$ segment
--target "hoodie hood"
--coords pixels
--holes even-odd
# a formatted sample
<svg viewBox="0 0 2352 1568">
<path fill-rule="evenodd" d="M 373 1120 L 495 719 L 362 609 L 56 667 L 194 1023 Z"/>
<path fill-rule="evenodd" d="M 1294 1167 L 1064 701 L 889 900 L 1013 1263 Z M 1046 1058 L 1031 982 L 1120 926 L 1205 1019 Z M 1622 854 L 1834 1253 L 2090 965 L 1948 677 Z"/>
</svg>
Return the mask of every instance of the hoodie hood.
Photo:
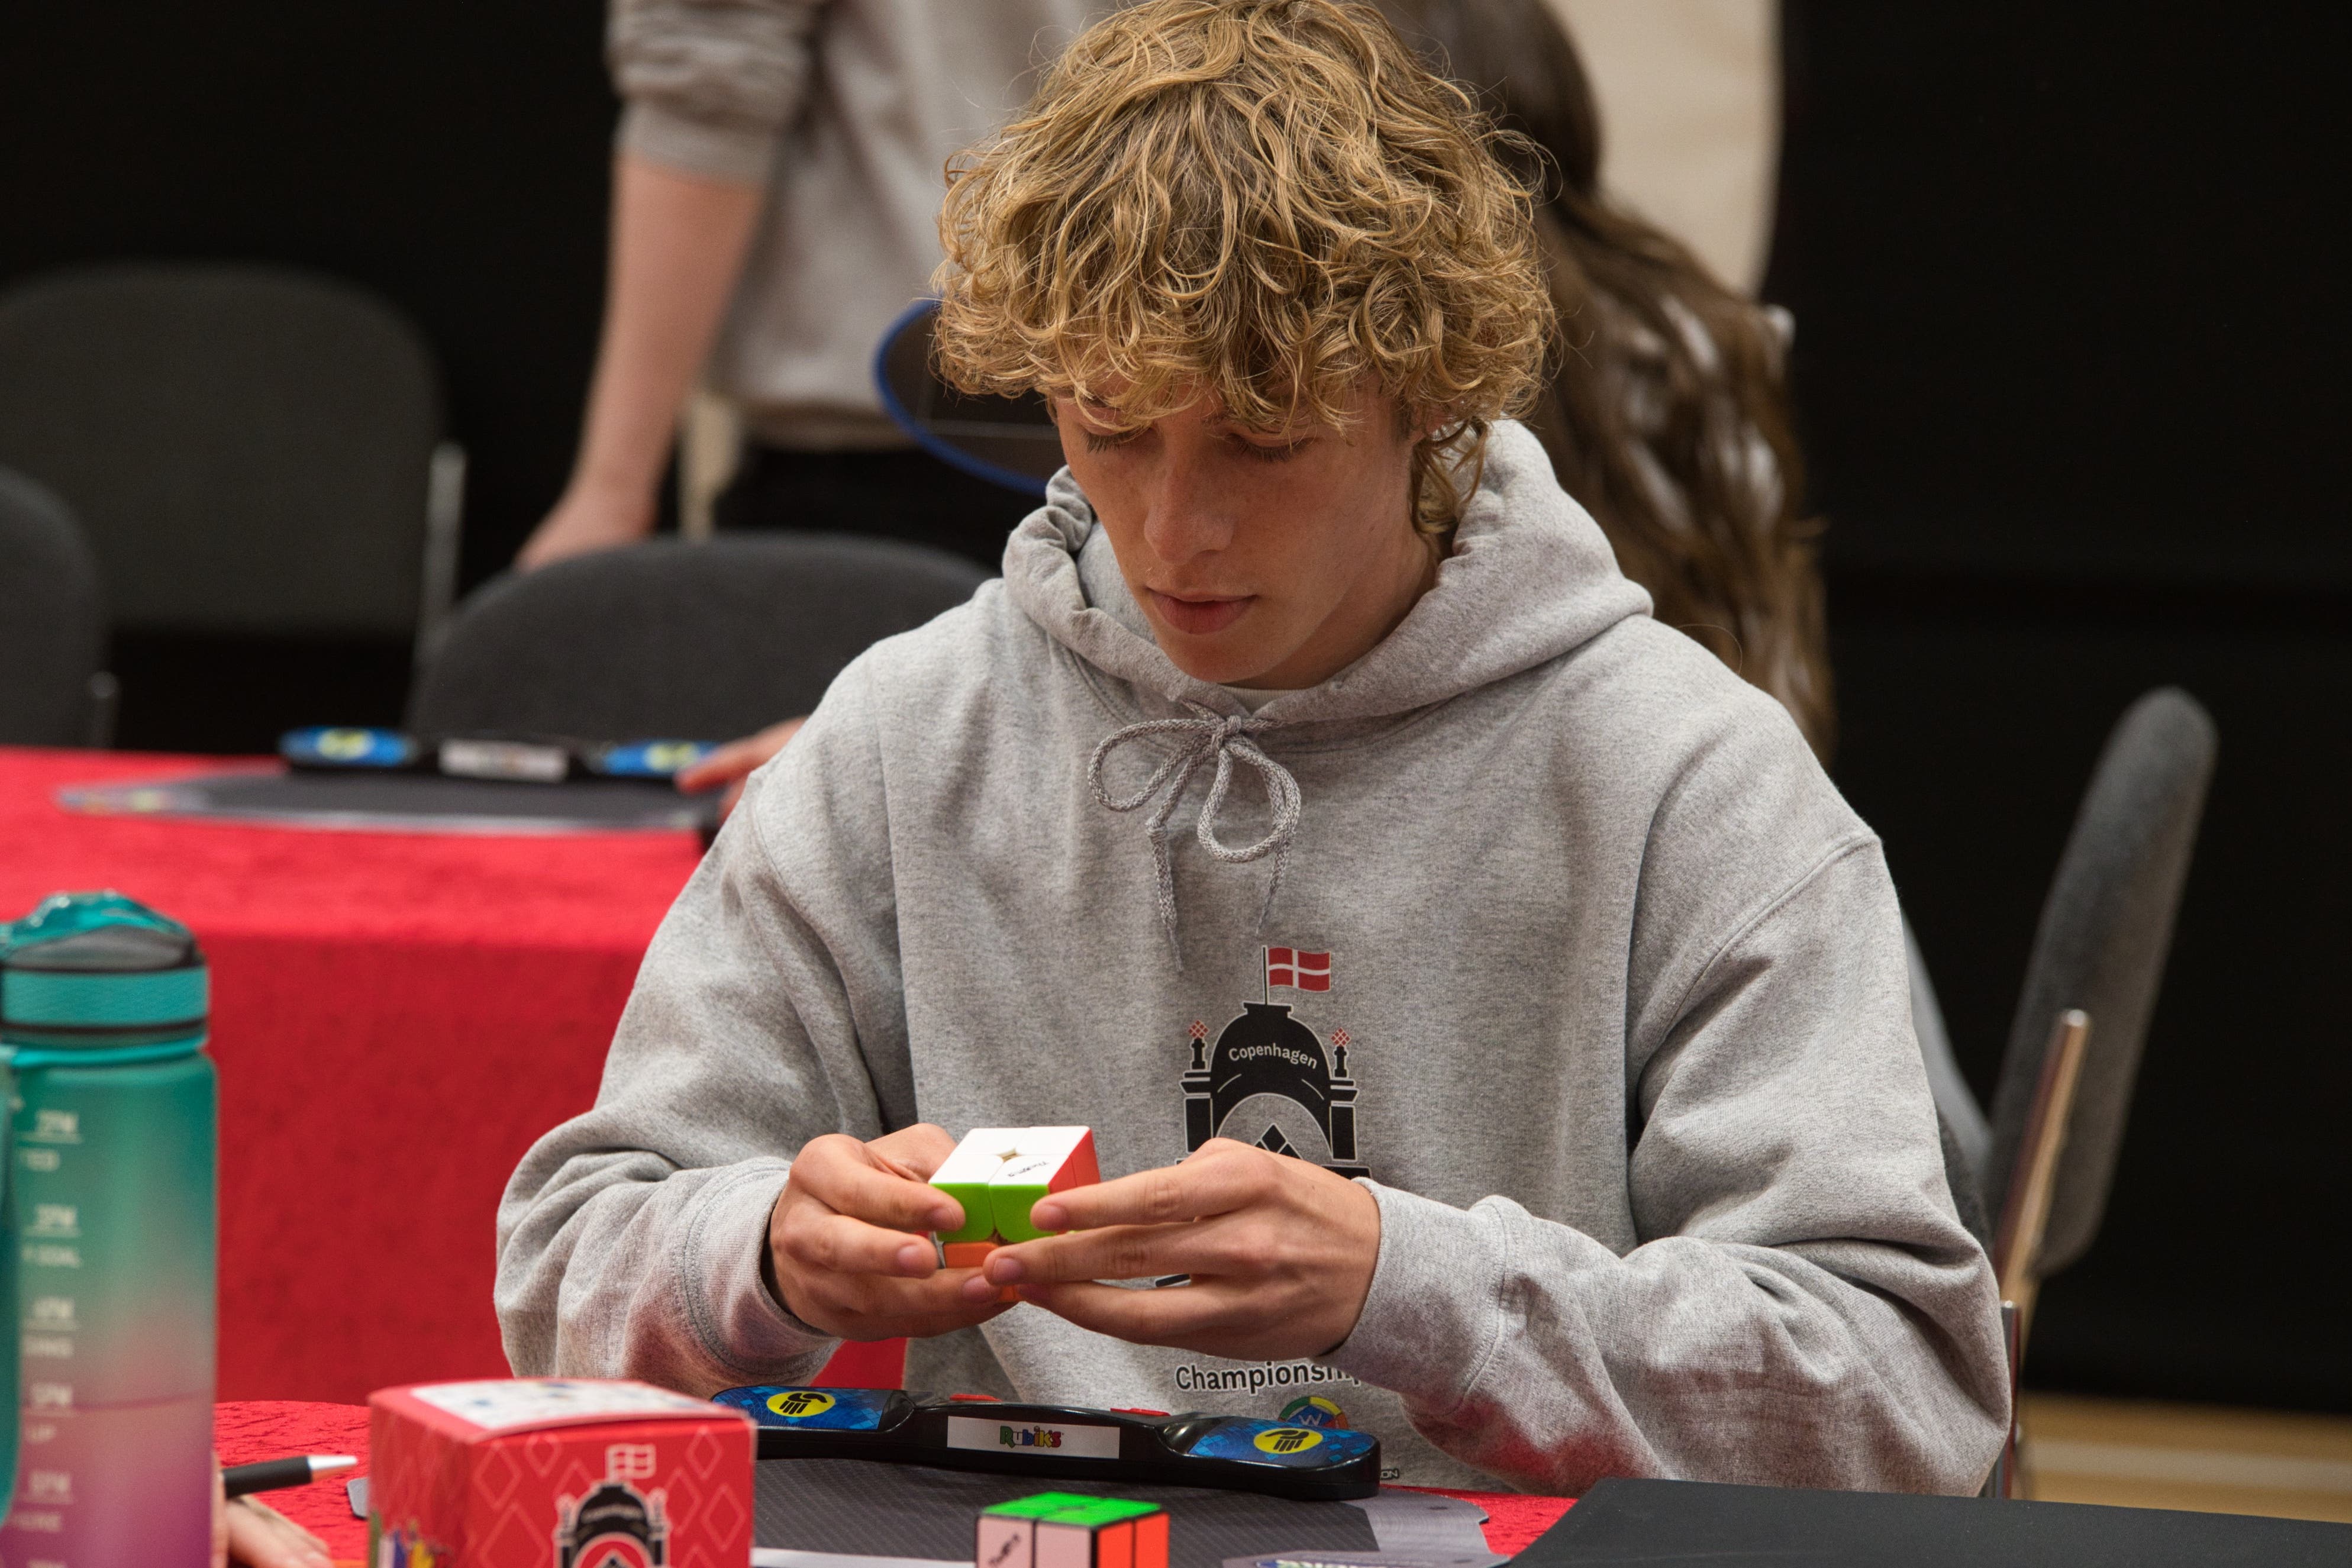
<svg viewBox="0 0 2352 1568">
<path fill-rule="evenodd" d="M 1108 541 L 1066 467 L 1049 482 L 1046 504 L 1014 531 L 1003 559 L 1007 590 L 1016 605 L 1049 635 L 1098 669 L 1175 710 L 1134 722 L 1102 738 L 1089 762 L 1087 781 L 1098 805 L 1118 813 L 1152 806 L 1145 828 L 1153 850 L 1160 922 L 1182 965 L 1168 826 L 1196 771 L 1213 769 L 1194 836 L 1212 858 L 1236 866 L 1273 856 L 1259 924 L 1270 916 L 1305 805 L 1294 775 L 1261 748 L 1255 737 L 1282 725 L 1366 720 L 1409 712 L 1516 675 L 1571 651 L 1622 619 L 1649 612 L 1648 595 L 1623 576 L 1598 524 L 1559 487 L 1546 452 L 1524 426 L 1506 421 L 1493 427 L 1479 488 L 1470 500 L 1434 584 L 1391 632 L 1364 656 L 1320 685 L 1276 698 L 1252 714 L 1231 692 L 1182 672 L 1158 646 L 1122 578 Z M 1272 815 L 1268 830 L 1252 845 L 1223 842 L 1217 824 L 1238 763 L 1259 774 Z M 1175 746 L 1139 789 L 1119 795 L 1104 782 L 1105 763 L 1122 746 L 1153 741 Z"/>
<path fill-rule="evenodd" d="M 1649 595 L 1622 574 L 1598 523 L 1559 488 L 1542 446 L 1523 425 L 1505 420 L 1492 427 L 1481 484 L 1467 506 L 1434 584 L 1381 644 L 1324 684 L 1274 700 L 1255 715 L 1265 725 L 1370 719 L 1410 711 L 1515 675 L 1567 653 L 1625 617 L 1649 612 Z M 1049 635 L 1101 671 L 1177 707 L 1229 715 L 1244 711 L 1230 692 L 1185 674 L 1159 648 L 1122 579 L 1108 538 L 1067 468 L 1049 481 L 1046 503 L 1013 532 L 1003 562 L 1007 590 L 1014 603 Z"/>
</svg>

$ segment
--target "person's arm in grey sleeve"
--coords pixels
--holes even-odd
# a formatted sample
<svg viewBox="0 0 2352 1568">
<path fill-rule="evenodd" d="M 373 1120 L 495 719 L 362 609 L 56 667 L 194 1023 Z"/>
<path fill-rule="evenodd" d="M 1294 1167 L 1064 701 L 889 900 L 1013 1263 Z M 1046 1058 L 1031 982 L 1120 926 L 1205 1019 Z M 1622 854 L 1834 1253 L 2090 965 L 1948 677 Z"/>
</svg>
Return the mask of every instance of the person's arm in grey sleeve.
<svg viewBox="0 0 2352 1568">
<path fill-rule="evenodd" d="M 1633 1023 L 1639 1126 L 1629 1155 L 1629 1195 L 1641 1244 L 1622 1256 L 1581 1232 L 1493 1196 L 1465 1211 L 1377 1186 L 1383 1228 L 1378 1265 L 1360 1318 L 1332 1364 L 1403 1395 L 1414 1426 L 1456 1457 L 1533 1490 L 1578 1491 L 1606 1474 L 1867 1489 L 1968 1491 L 1981 1481 L 2006 1429 L 2007 1398 L 1995 1289 L 1984 1253 L 1958 1222 L 1943 1175 L 1933 1110 L 1909 1024 L 1901 924 L 1874 840 L 1857 834 L 1732 930 L 1688 984 Z"/>
<path fill-rule="evenodd" d="M 782 138 L 805 101 L 820 0 L 615 0 L 608 26 L 608 57 L 616 86 L 625 101 L 616 150 L 606 304 L 580 447 L 564 493 L 517 556 L 526 570 L 583 552 L 632 542 L 650 532 L 656 511 L 656 493 L 685 397 L 705 362 L 740 277 Z"/>
<path fill-rule="evenodd" d="M 761 1279 L 770 1217 L 798 1148 L 823 1133 L 877 1139 L 913 1116 L 879 759 L 856 700 L 853 667 L 793 747 L 761 773 L 654 938 L 613 1043 L 595 1108 L 544 1136 L 523 1159 L 500 1205 L 497 1303 L 508 1356 L 518 1375 L 632 1376 L 698 1393 L 752 1381 L 805 1381 L 835 1343 L 788 1314 Z"/>
</svg>

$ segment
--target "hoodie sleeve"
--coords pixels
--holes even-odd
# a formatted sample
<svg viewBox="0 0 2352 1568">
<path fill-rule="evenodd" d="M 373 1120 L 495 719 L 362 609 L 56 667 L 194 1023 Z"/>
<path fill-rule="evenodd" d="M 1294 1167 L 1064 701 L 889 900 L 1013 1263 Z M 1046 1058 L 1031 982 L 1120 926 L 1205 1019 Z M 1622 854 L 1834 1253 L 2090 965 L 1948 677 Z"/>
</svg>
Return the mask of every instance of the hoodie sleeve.
<svg viewBox="0 0 2352 1568">
<path fill-rule="evenodd" d="M 1376 1272 L 1358 1326 L 1331 1363 L 1402 1395 L 1414 1426 L 1448 1453 L 1532 1490 L 1578 1492 L 1607 1474 L 1883 1490 L 1973 1491 L 1990 1465 L 2007 1426 L 2007 1393 L 1995 1288 L 1984 1253 L 1958 1223 L 1944 1176 L 1930 1099 L 1908 1022 L 1906 963 L 1893 892 L 1874 839 L 1857 830 L 1727 934 L 1680 997 L 1664 999 L 1658 1047 L 1639 1061 L 1628 1192 L 1640 1244 L 1623 1253 L 1496 1195 L 1461 1210 L 1373 1184 L 1384 1226 Z"/>
<path fill-rule="evenodd" d="M 764 183 L 783 132 L 802 111 L 813 67 L 814 35 L 828 0 L 612 0 L 607 26 L 607 56 L 615 86 L 626 102 L 618 139 L 624 150 L 693 175 L 736 184 Z"/>
<path fill-rule="evenodd" d="M 801 1381 L 813 1376 L 836 1343 L 787 1314 L 760 1277 L 769 1216 L 796 1151 L 812 1137 L 836 1131 L 868 1140 L 912 1119 L 880 763 L 859 709 L 854 668 L 787 750 L 760 773 L 653 941 L 614 1039 L 595 1107 L 539 1140 L 511 1179 L 499 1210 L 496 1300 L 507 1355 L 518 1375 L 631 1376 L 698 1393 L 753 1381 Z"/>
</svg>

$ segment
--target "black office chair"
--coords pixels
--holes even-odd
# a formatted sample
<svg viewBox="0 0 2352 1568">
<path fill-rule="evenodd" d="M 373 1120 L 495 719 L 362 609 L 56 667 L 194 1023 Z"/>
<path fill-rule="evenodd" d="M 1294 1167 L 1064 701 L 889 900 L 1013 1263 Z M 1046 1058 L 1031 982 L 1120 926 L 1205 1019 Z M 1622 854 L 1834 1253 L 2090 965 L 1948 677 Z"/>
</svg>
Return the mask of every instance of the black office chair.
<svg viewBox="0 0 2352 1568">
<path fill-rule="evenodd" d="M 436 733 L 477 731 L 569 736 L 587 740 L 730 739 L 812 710 L 840 669 L 877 639 L 917 626 L 969 598 L 987 574 L 961 558 L 910 544 L 825 534 L 724 535 L 698 544 L 669 540 L 583 555 L 486 584 L 461 605 L 443 646 L 423 672 L 408 714 L 411 729 Z"/>
<path fill-rule="evenodd" d="M 63 496 L 90 535 L 116 626 L 178 632 L 394 635 L 427 644 L 450 605 L 457 558 L 464 454 L 444 439 L 437 372 L 421 335 L 381 299 L 338 281 L 278 268 L 143 264 L 96 268 L 37 279 L 0 295 L 0 458 Z"/>
<path fill-rule="evenodd" d="M 54 493 L 20 474 L 0 468 L 0 744 L 50 746 L 105 745 L 110 737 L 113 681 L 102 668 L 106 632 L 97 563 L 69 510 Z"/>
</svg>

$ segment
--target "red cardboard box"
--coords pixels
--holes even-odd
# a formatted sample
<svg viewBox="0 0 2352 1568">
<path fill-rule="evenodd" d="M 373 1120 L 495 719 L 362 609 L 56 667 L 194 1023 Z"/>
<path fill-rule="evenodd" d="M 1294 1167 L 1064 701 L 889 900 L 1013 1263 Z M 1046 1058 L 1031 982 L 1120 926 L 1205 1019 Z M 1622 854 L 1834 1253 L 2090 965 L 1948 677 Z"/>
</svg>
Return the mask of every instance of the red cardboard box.
<svg viewBox="0 0 2352 1568">
<path fill-rule="evenodd" d="M 527 1379 L 414 1385 L 381 1391 L 371 1396 L 370 1568 L 744 1568 L 751 1547 L 753 1426 L 743 1414 L 638 1382 Z"/>
</svg>

